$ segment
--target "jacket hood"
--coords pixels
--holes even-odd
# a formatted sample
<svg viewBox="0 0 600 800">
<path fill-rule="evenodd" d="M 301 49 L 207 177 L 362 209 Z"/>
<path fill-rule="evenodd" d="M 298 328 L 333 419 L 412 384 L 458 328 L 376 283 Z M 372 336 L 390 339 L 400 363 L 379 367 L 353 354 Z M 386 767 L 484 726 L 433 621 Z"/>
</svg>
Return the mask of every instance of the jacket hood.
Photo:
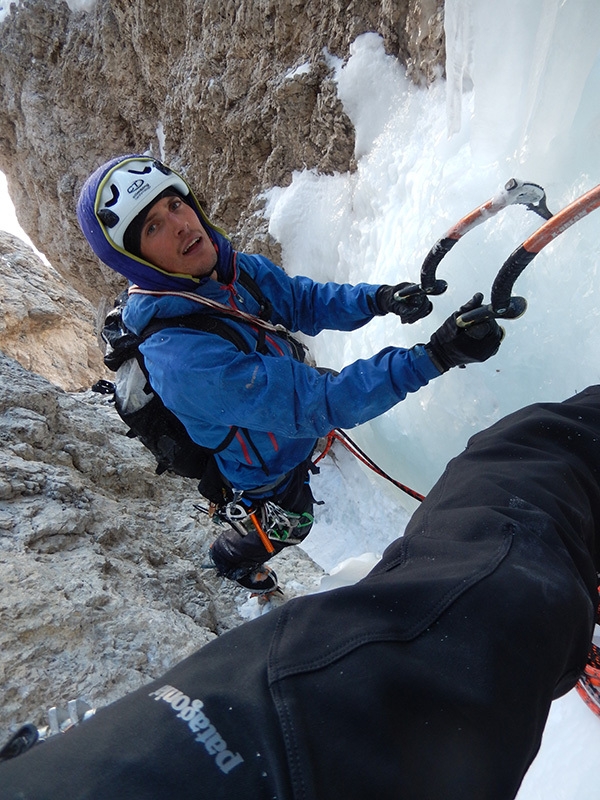
<svg viewBox="0 0 600 800">
<path fill-rule="evenodd" d="M 197 278 L 191 276 L 168 272 L 139 257 L 133 255 L 116 245 L 106 233 L 106 229 L 97 216 L 98 199 L 99 189 L 107 173 L 123 161 L 131 158 L 148 159 L 142 155 L 128 155 L 114 158 L 97 169 L 86 181 L 81 191 L 77 206 L 77 215 L 80 227 L 97 257 L 108 266 L 141 288 L 156 291 L 193 291 L 208 279 L 207 277 Z M 225 232 L 211 223 L 196 198 L 185 178 L 174 172 L 174 175 L 185 183 L 189 190 L 189 201 L 217 251 L 217 263 L 216 267 L 219 278 L 229 281 L 232 271 L 233 248 Z"/>
</svg>

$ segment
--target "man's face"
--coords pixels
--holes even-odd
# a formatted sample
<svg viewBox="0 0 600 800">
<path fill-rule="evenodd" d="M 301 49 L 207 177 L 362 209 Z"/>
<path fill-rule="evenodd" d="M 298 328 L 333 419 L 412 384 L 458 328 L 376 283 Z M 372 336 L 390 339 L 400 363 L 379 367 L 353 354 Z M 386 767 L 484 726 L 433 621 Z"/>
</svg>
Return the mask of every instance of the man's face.
<svg viewBox="0 0 600 800">
<path fill-rule="evenodd" d="M 203 277 L 211 274 L 217 262 L 217 254 L 213 244 L 193 209 L 179 197 L 169 196 L 161 199 L 154 204 L 148 213 L 142 228 L 140 242 L 140 251 L 144 259 L 168 272 L 184 274 L 196 277 Z"/>
</svg>

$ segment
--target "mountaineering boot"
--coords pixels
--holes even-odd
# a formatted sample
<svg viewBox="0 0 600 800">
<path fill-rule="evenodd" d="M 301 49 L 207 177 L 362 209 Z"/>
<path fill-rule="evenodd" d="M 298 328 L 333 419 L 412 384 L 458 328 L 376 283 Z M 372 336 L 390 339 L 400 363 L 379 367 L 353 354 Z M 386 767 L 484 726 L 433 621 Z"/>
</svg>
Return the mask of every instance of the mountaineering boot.
<svg viewBox="0 0 600 800">
<path fill-rule="evenodd" d="M 242 587 L 251 591 L 253 595 L 259 596 L 281 591 L 278 586 L 276 573 L 269 566 L 262 564 L 243 576 L 235 579 L 236 583 Z"/>
</svg>

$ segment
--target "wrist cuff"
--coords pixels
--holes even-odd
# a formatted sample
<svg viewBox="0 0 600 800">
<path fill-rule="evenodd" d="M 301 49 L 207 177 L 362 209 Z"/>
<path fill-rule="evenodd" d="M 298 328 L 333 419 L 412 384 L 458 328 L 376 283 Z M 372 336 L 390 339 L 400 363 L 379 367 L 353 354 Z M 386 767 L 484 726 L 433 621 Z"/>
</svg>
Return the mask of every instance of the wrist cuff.
<svg viewBox="0 0 600 800">
<path fill-rule="evenodd" d="M 433 364 L 438 370 L 442 374 L 448 371 L 449 367 L 443 365 L 441 361 L 435 356 L 431 343 L 428 343 L 423 346 L 426 352 Z"/>
<path fill-rule="evenodd" d="M 374 316 L 381 316 L 386 315 L 387 312 L 382 309 L 379 302 L 379 297 L 382 293 L 382 292 L 386 287 L 381 285 L 376 291 L 374 296 L 370 295 L 367 296 L 367 301 L 369 308 L 371 312 Z"/>
</svg>

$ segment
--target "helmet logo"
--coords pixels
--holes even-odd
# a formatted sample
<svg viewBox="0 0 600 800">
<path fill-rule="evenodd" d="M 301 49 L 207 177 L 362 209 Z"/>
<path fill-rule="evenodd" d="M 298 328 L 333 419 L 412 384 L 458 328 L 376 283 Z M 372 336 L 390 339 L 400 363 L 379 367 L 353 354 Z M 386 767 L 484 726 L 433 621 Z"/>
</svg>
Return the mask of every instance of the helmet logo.
<svg viewBox="0 0 600 800">
<path fill-rule="evenodd" d="M 150 184 L 142 179 L 136 179 L 127 189 L 127 193 L 133 196 L 136 201 L 147 191 L 151 189 Z"/>
<path fill-rule="evenodd" d="M 139 179 L 135 181 L 128 187 L 127 191 L 130 195 L 132 193 L 143 186 L 144 182 L 142 179 Z"/>
</svg>

